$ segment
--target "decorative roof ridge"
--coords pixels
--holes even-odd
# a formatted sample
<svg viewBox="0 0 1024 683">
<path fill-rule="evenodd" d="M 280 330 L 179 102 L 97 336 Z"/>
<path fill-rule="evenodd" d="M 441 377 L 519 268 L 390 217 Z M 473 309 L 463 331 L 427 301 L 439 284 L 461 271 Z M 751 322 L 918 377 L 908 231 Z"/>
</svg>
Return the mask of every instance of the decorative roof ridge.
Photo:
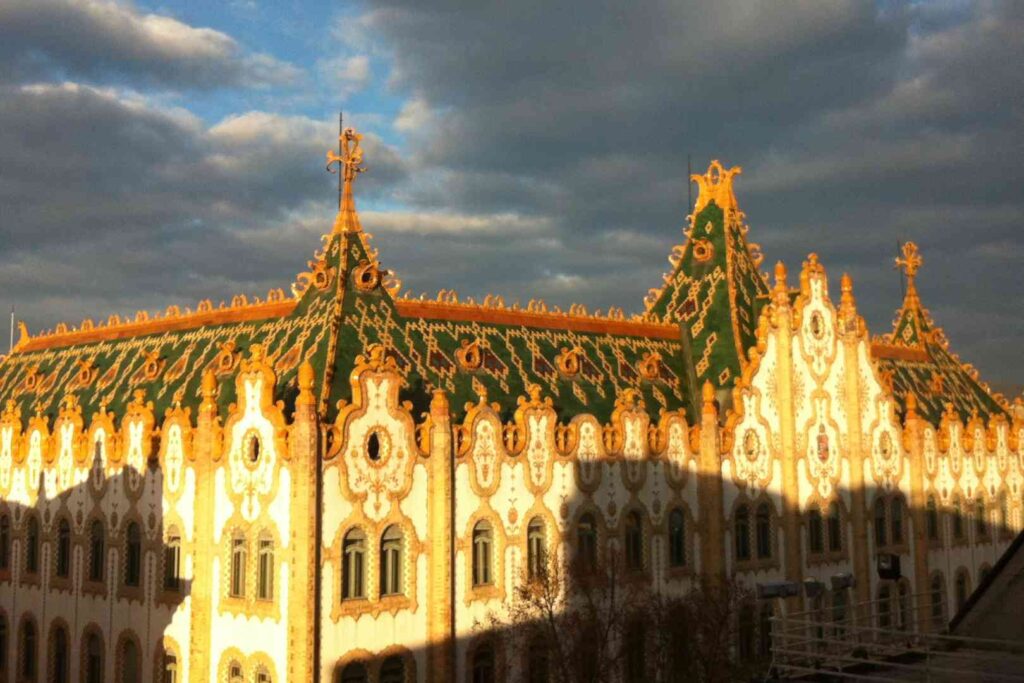
<svg viewBox="0 0 1024 683">
<path fill-rule="evenodd" d="M 297 303 L 297 299 L 287 297 L 281 288 L 269 290 L 266 299 L 256 297 L 250 302 L 245 294 L 234 295 L 229 304 L 222 300 L 216 309 L 210 299 L 201 300 L 194 311 L 186 307 L 183 313 L 179 305 L 170 305 L 164 311 L 151 314 L 145 310 L 138 310 L 134 317 L 122 317 L 117 314 L 110 315 L 106 321 L 95 322 L 90 318 L 84 319 L 79 327 L 69 327 L 67 323 L 60 322 L 51 330 L 46 330 L 31 336 L 23 322 L 19 323 L 20 337 L 11 354 L 64 346 L 137 336 L 207 325 L 275 317 L 288 314 Z"/>
<path fill-rule="evenodd" d="M 576 303 L 571 304 L 566 312 L 556 305 L 549 307 L 545 301 L 535 298 L 530 299 L 526 307 L 522 307 L 518 299 L 508 306 L 502 295 L 487 294 L 479 303 L 471 296 L 461 300 L 457 292 L 453 290 L 441 289 L 433 299 L 429 299 L 427 294 L 423 293 L 416 297 L 408 291 L 395 298 L 397 303 L 414 303 L 426 306 L 442 306 L 472 310 L 489 310 L 531 314 L 553 318 L 594 320 L 616 322 L 630 322 L 639 324 L 666 325 L 670 324 L 648 318 L 646 315 L 636 314 L 627 317 L 622 307 L 608 307 L 607 313 L 602 313 L 599 308 L 591 314 L 585 305 Z"/>
<path fill-rule="evenodd" d="M 507 307 L 501 297 L 490 295 L 481 303 L 477 303 L 471 298 L 460 302 L 454 292 L 443 290 L 436 300 L 428 300 L 424 295 L 419 298 L 401 298 L 394 300 L 398 312 L 405 317 L 421 317 L 426 318 L 484 322 L 497 324 L 572 330 L 584 332 L 677 339 L 679 335 L 679 329 L 676 325 L 648 319 L 635 315 L 627 318 L 621 309 L 611 308 L 609 316 L 598 312 L 589 315 L 583 305 L 573 305 L 567 313 L 556 306 L 549 310 L 543 301 L 531 300 L 526 308 L 521 307 L 517 302 Z"/>
</svg>

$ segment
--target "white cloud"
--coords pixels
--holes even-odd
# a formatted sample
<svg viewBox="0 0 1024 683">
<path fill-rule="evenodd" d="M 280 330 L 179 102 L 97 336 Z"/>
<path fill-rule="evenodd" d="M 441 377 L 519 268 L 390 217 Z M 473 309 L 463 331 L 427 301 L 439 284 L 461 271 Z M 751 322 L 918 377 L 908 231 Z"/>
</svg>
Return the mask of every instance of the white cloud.
<svg viewBox="0 0 1024 683">
<path fill-rule="evenodd" d="M 334 58 L 318 61 L 317 71 L 333 91 L 327 94 L 343 100 L 363 90 L 370 84 L 372 76 L 371 66 L 369 57 L 364 55 L 347 56 L 343 55 Z"/>
</svg>

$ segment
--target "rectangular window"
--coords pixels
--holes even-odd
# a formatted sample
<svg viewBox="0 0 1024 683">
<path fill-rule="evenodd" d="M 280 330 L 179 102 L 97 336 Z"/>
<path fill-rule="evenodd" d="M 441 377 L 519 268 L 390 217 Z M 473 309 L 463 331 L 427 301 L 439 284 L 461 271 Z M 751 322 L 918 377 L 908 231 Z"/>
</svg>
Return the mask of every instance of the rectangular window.
<svg viewBox="0 0 1024 683">
<path fill-rule="evenodd" d="M 246 556 L 245 539 L 241 537 L 236 537 L 232 539 L 231 554 L 231 573 L 229 590 L 232 597 L 243 597 L 245 592 L 245 576 Z"/>
<path fill-rule="evenodd" d="M 165 547 L 164 558 L 164 589 L 171 591 L 178 591 L 180 588 L 180 574 L 181 540 L 179 536 L 173 536 L 169 538 Z"/>
</svg>

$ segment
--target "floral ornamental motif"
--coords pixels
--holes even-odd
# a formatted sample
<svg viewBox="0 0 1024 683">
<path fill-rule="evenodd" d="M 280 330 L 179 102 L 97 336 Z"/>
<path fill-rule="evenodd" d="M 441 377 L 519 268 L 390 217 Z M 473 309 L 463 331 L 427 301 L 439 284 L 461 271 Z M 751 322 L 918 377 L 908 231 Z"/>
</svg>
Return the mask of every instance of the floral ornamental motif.
<svg viewBox="0 0 1024 683">
<path fill-rule="evenodd" d="M 836 327 L 835 314 L 827 300 L 826 282 L 824 272 L 815 255 L 811 253 L 801 275 L 803 295 L 805 299 L 801 324 L 800 347 L 815 375 L 821 377 L 828 372 L 836 350 Z"/>
<path fill-rule="evenodd" d="M 750 418 L 736 427 L 736 432 L 741 438 L 730 439 L 734 480 L 738 483 L 747 485 L 753 493 L 767 486 L 772 476 L 772 458 L 769 434 L 765 425 L 754 418 Z M 753 416 L 757 414 L 754 395 L 745 393 L 742 397 L 744 415 Z"/>
<path fill-rule="evenodd" d="M 95 365 L 93 359 L 83 359 L 76 362 L 79 369 L 75 379 L 75 387 L 79 389 L 87 388 L 94 382 L 98 375 L 98 369 Z"/>
<path fill-rule="evenodd" d="M 351 376 L 352 404 L 342 404 L 334 429 L 335 444 L 328 453 L 327 460 L 340 456 L 340 465 L 344 473 L 344 484 L 354 498 L 361 499 L 364 514 L 376 523 L 387 517 L 396 501 L 409 490 L 418 449 L 415 439 L 416 428 L 410 414 L 411 404 L 399 404 L 398 395 L 402 379 L 394 359 L 388 356 L 383 345 L 372 345 L 367 356 L 359 356 Z"/>
<path fill-rule="evenodd" d="M 456 359 L 462 369 L 468 371 L 473 371 L 479 369 L 482 364 L 482 353 L 479 340 L 474 340 L 462 339 L 460 348 L 455 351 Z"/>
<path fill-rule="evenodd" d="M 240 401 L 240 406 L 232 405 L 224 430 L 230 492 L 241 500 L 240 511 L 244 520 L 251 522 L 258 517 L 274 487 L 278 459 L 287 457 L 287 445 L 281 404 L 272 402 L 276 376 L 262 346 L 255 343 L 250 349 L 250 357 L 240 362 L 240 369 L 236 381 L 236 392 Z"/>
<path fill-rule="evenodd" d="M 582 485 L 586 487 L 597 485 L 599 469 L 598 461 L 601 456 L 601 427 L 592 417 L 587 416 L 578 420 L 578 444 L 576 450 L 576 458 L 579 464 L 579 474 Z"/>
<path fill-rule="evenodd" d="M 645 352 L 642 359 L 638 364 L 638 372 L 643 379 L 649 381 L 654 381 L 660 378 L 662 358 L 659 352 Z"/>
<path fill-rule="evenodd" d="M 19 440 L 21 425 L 21 414 L 20 409 L 14 400 L 8 400 L 0 418 L 0 491 L 6 492 L 10 490 L 12 471 Z"/>
<path fill-rule="evenodd" d="M 712 259 L 714 252 L 714 246 L 710 241 L 704 238 L 698 238 L 693 241 L 693 255 L 696 261 L 701 262 L 706 262 Z"/>
<path fill-rule="evenodd" d="M 581 348 L 577 346 L 572 348 L 563 347 L 556 359 L 556 365 L 559 371 L 564 375 L 568 377 L 575 377 L 580 371 L 583 352 Z"/>
<path fill-rule="evenodd" d="M 153 411 L 153 403 L 145 401 L 145 391 L 140 389 L 134 392 L 134 399 L 129 405 L 124 419 L 122 423 L 122 444 L 123 450 L 122 459 L 127 469 L 127 480 L 129 489 L 133 491 L 137 490 L 142 481 L 142 477 L 146 469 L 146 463 L 150 456 L 152 446 L 151 433 L 154 422 Z"/>
<path fill-rule="evenodd" d="M 829 500 L 834 496 L 835 485 L 839 478 L 840 472 L 840 459 L 836 433 L 833 427 L 820 420 L 822 415 L 826 415 L 827 406 L 824 401 L 818 401 L 817 412 L 819 419 L 816 426 L 812 426 L 808 434 L 807 442 L 806 461 L 811 480 L 816 482 L 817 494 L 824 500 Z"/>
<path fill-rule="evenodd" d="M 36 415 L 29 420 L 28 430 L 27 445 L 25 458 L 27 479 L 26 484 L 26 490 L 33 494 L 37 493 L 40 482 L 40 477 L 43 467 L 43 451 L 47 440 L 49 436 L 46 421 L 42 414 L 37 410 Z"/>
<path fill-rule="evenodd" d="M 687 472 L 687 466 L 690 459 L 690 453 L 688 449 L 688 432 L 687 425 L 680 416 L 671 420 L 666 430 L 667 436 L 664 454 L 668 464 L 667 471 L 671 482 L 677 485 L 684 483 Z"/>
<path fill-rule="evenodd" d="M 501 425 L 492 414 L 481 416 L 476 423 L 473 442 L 472 459 L 476 480 L 480 487 L 486 491 L 492 490 L 497 481 L 498 463 L 501 446 L 500 441 Z"/>
<path fill-rule="evenodd" d="M 894 426 L 886 422 L 880 425 L 875 431 L 871 451 L 871 464 L 875 479 L 885 490 L 891 490 L 897 486 L 902 466 L 902 453 Z M 889 410 L 887 402 L 883 401 L 880 412 L 884 415 L 888 414 Z"/>
<path fill-rule="evenodd" d="M 356 288 L 362 292 L 370 292 L 376 289 L 380 286 L 387 271 L 381 271 L 377 265 L 364 259 L 360 263 L 353 271 L 353 277 Z"/>
<path fill-rule="evenodd" d="M 153 381 L 157 379 L 162 371 L 166 361 L 161 358 L 159 349 L 143 353 L 144 362 L 142 370 L 142 378 L 146 381 Z"/>
<path fill-rule="evenodd" d="M 56 490 L 51 493 L 55 495 L 68 489 L 73 485 L 74 464 L 78 459 L 78 450 L 80 446 L 80 436 L 83 424 L 82 409 L 75 395 L 71 394 L 63 399 L 60 412 L 54 426 L 55 448 L 49 449 L 47 461 L 51 462 L 56 458 L 57 464 Z"/>
<path fill-rule="evenodd" d="M 216 357 L 212 360 L 212 367 L 217 376 L 223 376 L 233 373 L 238 364 L 240 355 L 237 350 L 237 344 L 233 341 L 227 341 L 220 345 L 220 350 Z"/>
<path fill-rule="evenodd" d="M 175 421 L 166 428 L 165 435 L 161 441 L 165 450 L 163 461 L 164 479 L 168 491 L 174 494 L 179 492 L 182 482 L 184 466 L 184 438 L 182 426 Z"/>
</svg>

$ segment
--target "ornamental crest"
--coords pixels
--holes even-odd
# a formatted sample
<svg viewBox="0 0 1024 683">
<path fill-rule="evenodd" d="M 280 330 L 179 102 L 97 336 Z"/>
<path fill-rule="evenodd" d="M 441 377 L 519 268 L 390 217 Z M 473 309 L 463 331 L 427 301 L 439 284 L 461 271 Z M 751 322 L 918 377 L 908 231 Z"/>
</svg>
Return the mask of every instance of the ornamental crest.
<svg viewBox="0 0 1024 683">
<path fill-rule="evenodd" d="M 895 487 L 900 474 L 902 458 L 898 441 L 894 436 L 893 428 L 887 422 L 876 428 L 873 440 L 871 454 L 872 469 L 877 482 L 881 484 L 887 491 Z M 888 407 L 883 405 L 880 413 L 884 415 L 888 414 Z"/>
<path fill-rule="evenodd" d="M 497 485 L 499 476 L 500 458 L 503 449 L 500 442 L 502 425 L 492 411 L 488 409 L 477 418 L 473 435 L 473 447 L 471 453 L 471 458 L 474 475 L 478 486 L 485 491 L 490 491 Z"/>
<path fill-rule="evenodd" d="M 399 405 L 398 395 L 402 379 L 393 358 L 387 356 L 384 347 L 375 344 L 369 348 L 369 357 L 359 356 L 351 376 L 353 401 L 351 405 L 343 405 L 335 425 L 335 445 L 328 454 L 328 460 L 340 455 L 345 485 L 354 497 L 363 499 L 362 510 L 375 523 L 385 518 L 398 499 L 407 492 L 412 482 L 412 470 L 419 451 L 415 441 L 415 425 L 409 413 L 411 405 Z"/>
<path fill-rule="evenodd" d="M 734 478 L 737 483 L 742 483 L 755 490 L 765 487 L 772 477 L 772 461 L 770 436 L 765 425 L 751 417 L 736 427 L 736 434 L 740 437 L 735 439 L 732 451 L 732 461 L 734 469 Z M 743 415 L 752 416 L 757 415 L 754 395 L 746 391 L 743 396 Z"/>
<path fill-rule="evenodd" d="M 592 417 L 586 416 L 578 420 L 578 443 L 576 451 L 576 458 L 578 462 L 580 480 L 583 486 L 595 486 L 598 482 L 599 468 L 597 464 L 601 454 L 600 447 L 600 427 Z"/>
<path fill-rule="evenodd" d="M 840 474 L 840 459 L 836 435 L 833 429 L 820 420 L 815 427 L 812 426 L 807 438 L 807 467 L 811 478 L 816 481 L 818 494 L 824 501 L 832 498 L 835 486 Z M 826 406 L 824 401 L 818 401 L 818 416 L 825 414 Z"/>
<path fill-rule="evenodd" d="M 241 500 L 240 511 L 244 519 L 251 522 L 259 516 L 267 498 L 274 489 L 277 461 L 286 455 L 285 428 L 281 404 L 275 404 L 272 399 L 276 377 L 261 345 L 253 345 L 250 350 L 250 358 L 239 363 L 240 369 L 236 382 L 236 391 L 241 401 L 241 407 L 232 406 L 224 430 L 226 445 L 230 491 Z"/>
<path fill-rule="evenodd" d="M 669 481 L 676 485 L 681 485 L 685 481 L 690 454 L 688 448 L 688 431 L 686 423 L 680 418 L 676 417 L 671 420 L 667 427 L 667 441 L 665 451 Z"/>
</svg>

